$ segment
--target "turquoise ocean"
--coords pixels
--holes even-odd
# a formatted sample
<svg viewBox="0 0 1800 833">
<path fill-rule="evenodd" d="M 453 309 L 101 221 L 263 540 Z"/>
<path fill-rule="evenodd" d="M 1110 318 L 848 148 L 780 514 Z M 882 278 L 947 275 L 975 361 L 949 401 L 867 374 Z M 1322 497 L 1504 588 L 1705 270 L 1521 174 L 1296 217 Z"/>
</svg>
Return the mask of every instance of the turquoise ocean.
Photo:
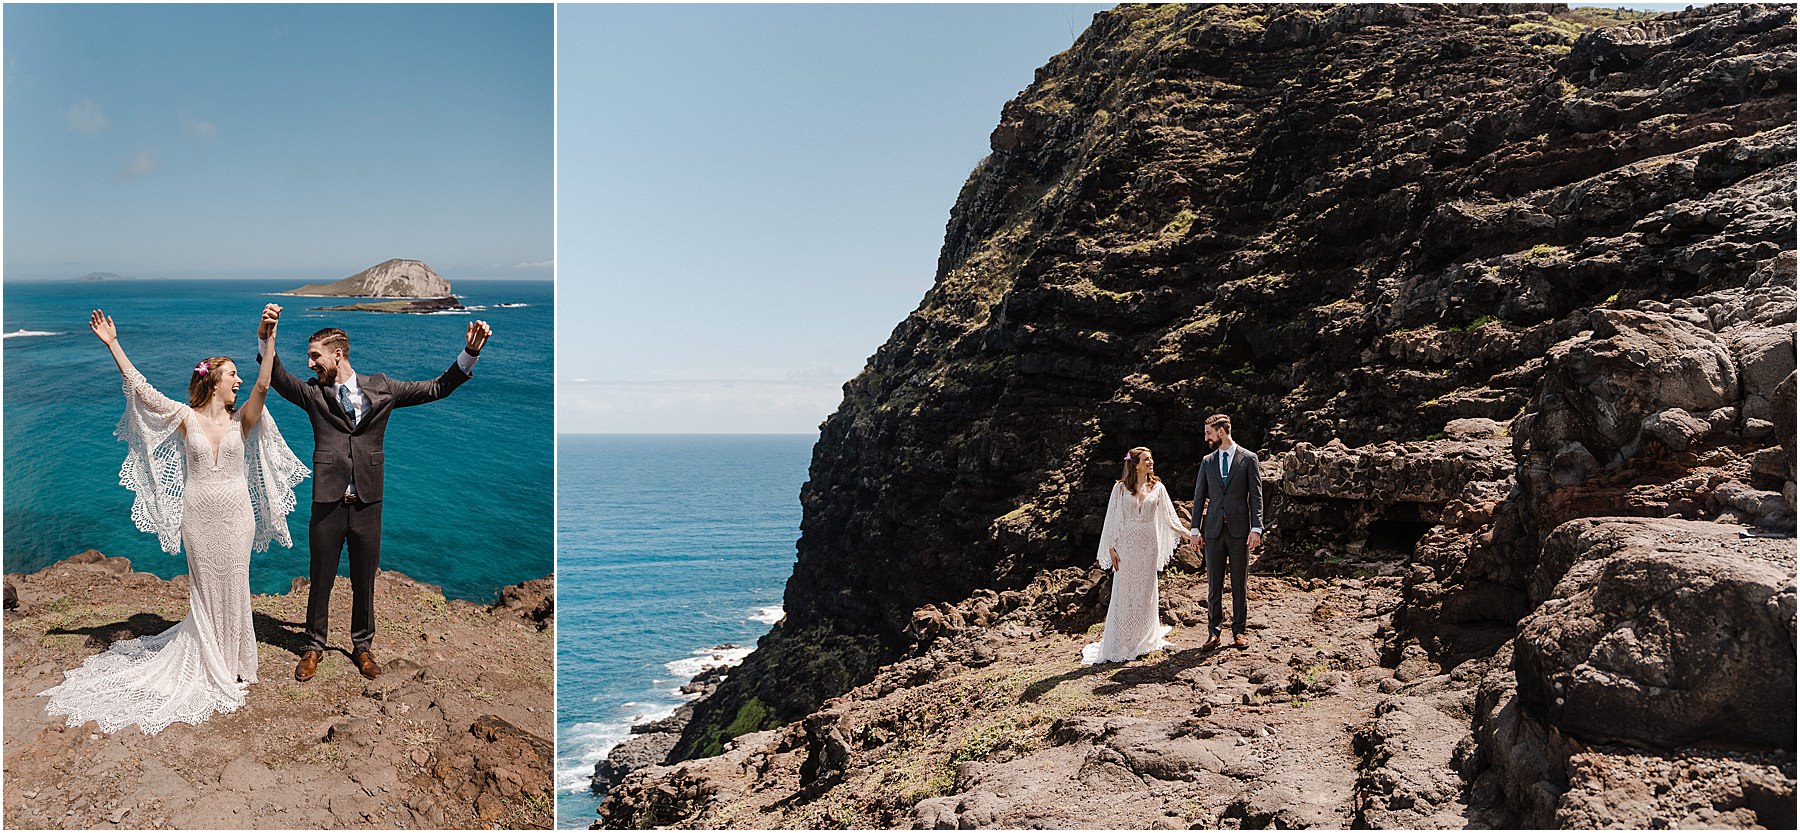
<svg viewBox="0 0 1800 833">
<path fill-rule="evenodd" d="M 187 375 L 198 359 L 217 354 L 232 357 L 247 381 L 255 376 L 256 321 L 265 302 L 285 307 L 278 346 L 290 370 L 305 378 L 305 338 L 318 329 L 334 325 L 349 332 L 356 371 L 406 379 L 432 379 L 450 365 L 462 347 L 467 322 L 479 316 L 495 331 L 470 380 L 445 400 L 396 411 L 387 433 L 382 567 L 443 587 L 446 596 L 486 603 L 505 585 L 548 575 L 553 570 L 553 285 L 547 281 L 455 281 L 455 287 L 470 312 L 420 315 L 317 311 L 338 300 L 277 296 L 303 280 L 120 280 L 93 282 L 7 282 L 4 287 L 4 569 L 26 573 L 88 549 L 130 558 L 135 569 L 169 577 L 186 572 L 184 557 L 162 553 L 153 535 L 137 531 L 130 518 L 132 494 L 117 483 L 125 446 L 112 435 L 124 407 L 119 374 L 105 348 L 87 328 L 88 311 L 101 307 L 115 318 L 126 354 L 153 385 L 170 397 L 185 402 Z M 288 520 L 295 547 L 273 546 L 251 560 L 252 592 L 281 593 L 308 570 L 306 532 L 311 479 L 299 486 L 300 506 Z M 296 455 L 311 463 L 312 435 L 304 413 L 271 392 L 269 409 Z"/>
<path fill-rule="evenodd" d="M 806 478 L 815 436 L 723 435 L 564 435 L 559 438 L 558 693 L 557 826 L 584 829 L 594 820 L 598 799 L 587 790 L 594 764 L 628 734 L 631 725 L 667 716 L 685 701 L 678 688 L 706 667 L 737 664 L 781 615 L 783 587 L 794 566 L 800 518 L 799 490 Z"/>
</svg>

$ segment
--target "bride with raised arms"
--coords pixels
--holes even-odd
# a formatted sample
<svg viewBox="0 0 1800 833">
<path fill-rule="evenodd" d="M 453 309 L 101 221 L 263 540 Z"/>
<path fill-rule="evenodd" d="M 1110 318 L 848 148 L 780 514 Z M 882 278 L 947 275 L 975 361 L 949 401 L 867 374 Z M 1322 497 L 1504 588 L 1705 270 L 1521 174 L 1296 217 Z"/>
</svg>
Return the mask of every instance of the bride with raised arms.
<svg viewBox="0 0 1800 833">
<path fill-rule="evenodd" d="M 1160 623 L 1158 572 L 1166 566 L 1175 548 L 1190 539 L 1186 527 L 1182 525 L 1166 489 L 1154 472 L 1154 459 L 1149 448 L 1136 446 L 1125 455 L 1123 471 L 1111 491 L 1098 550 L 1098 563 L 1114 573 L 1102 640 L 1083 647 L 1082 663 L 1125 662 L 1171 644 L 1164 638 L 1173 629 Z"/>
<path fill-rule="evenodd" d="M 251 554 L 273 542 L 292 546 L 285 519 L 296 505 L 294 487 L 310 472 L 286 446 L 271 416 L 263 410 L 274 362 L 264 362 L 246 398 L 237 401 L 242 380 L 232 359 L 218 355 L 199 361 L 189 373 L 186 405 L 158 393 L 124 355 L 113 319 L 94 309 L 89 326 L 109 350 L 122 376 L 126 408 L 115 434 L 129 446 L 119 481 L 135 493 L 131 517 L 140 530 L 156 534 L 163 550 L 173 555 L 185 548 L 189 578 L 189 616 L 163 633 L 117 642 L 66 674 L 62 684 L 41 693 L 51 715 L 67 715 L 70 726 L 94 721 L 107 733 L 135 724 L 151 735 L 176 722 L 196 724 L 244 705 L 247 687 L 258 681 L 258 654 L 252 618 L 248 578 Z M 271 331 L 262 348 L 272 355 L 275 342 Z"/>
</svg>

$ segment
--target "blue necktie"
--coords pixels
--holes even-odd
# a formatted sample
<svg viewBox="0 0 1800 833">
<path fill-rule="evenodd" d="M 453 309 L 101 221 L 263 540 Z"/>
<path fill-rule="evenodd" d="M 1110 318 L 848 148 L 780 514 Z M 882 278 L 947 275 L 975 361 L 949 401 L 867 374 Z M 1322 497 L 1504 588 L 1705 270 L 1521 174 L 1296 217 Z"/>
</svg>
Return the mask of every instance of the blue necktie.
<svg viewBox="0 0 1800 833">
<path fill-rule="evenodd" d="M 349 420 L 352 429 L 354 430 L 356 422 L 356 416 L 347 385 L 338 385 L 339 400 Z M 346 495 L 356 494 L 353 471 L 347 481 Z"/>
<path fill-rule="evenodd" d="M 351 424 L 353 429 L 356 421 L 356 415 L 347 385 L 338 385 L 338 391 L 340 404 L 344 410 Z"/>
<path fill-rule="evenodd" d="M 1221 478 L 1222 482 L 1228 477 L 1229 471 L 1229 451 L 1221 451 Z"/>
</svg>

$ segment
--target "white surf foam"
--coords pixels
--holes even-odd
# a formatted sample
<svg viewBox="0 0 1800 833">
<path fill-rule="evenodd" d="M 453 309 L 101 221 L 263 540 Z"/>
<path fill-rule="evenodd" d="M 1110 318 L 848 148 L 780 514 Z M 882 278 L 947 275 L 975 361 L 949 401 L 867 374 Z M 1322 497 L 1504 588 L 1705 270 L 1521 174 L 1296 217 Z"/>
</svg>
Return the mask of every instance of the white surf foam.
<svg viewBox="0 0 1800 833">
<path fill-rule="evenodd" d="M 35 331 L 21 329 L 16 331 L 4 334 L 4 339 L 9 339 L 17 337 L 34 337 L 55 336 L 67 334 L 63 332 Z"/>
<path fill-rule="evenodd" d="M 761 607 L 753 614 L 748 617 L 750 620 L 766 624 L 773 625 L 780 621 L 785 614 L 783 607 L 779 605 Z"/>
<path fill-rule="evenodd" d="M 555 785 L 559 791 L 577 793 L 589 791 L 594 767 L 615 746 L 629 736 L 630 722 L 590 722 L 573 724 L 564 734 L 562 742 L 571 754 L 562 755 L 555 774 Z"/>
<path fill-rule="evenodd" d="M 729 668 L 740 664 L 755 649 L 731 645 L 722 645 L 696 650 L 689 657 L 664 664 L 671 672 L 686 680 L 690 680 L 702 672 L 718 668 Z"/>
<path fill-rule="evenodd" d="M 672 715 L 680 703 L 644 704 L 633 701 L 621 704 L 620 710 L 628 713 L 616 720 L 573 724 L 561 739 L 565 754 L 561 755 L 555 773 L 555 787 L 560 792 L 581 793 L 589 791 L 595 766 L 617 745 L 630 737 L 630 728 L 634 725 L 656 721 Z"/>
<path fill-rule="evenodd" d="M 629 737 L 631 726 L 663 719 L 673 714 L 685 701 L 693 699 L 694 695 L 681 692 L 679 686 L 665 690 L 674 700 L 660 703 L 627 701 L 619 705 L 620 717 L 614 720 L 577 723 L 569 727 L 560 740 L 558 762 L 555 774 L 555 787 L 559 792 L 580 793 L 589 791 L 594 768 L 613 748 Z M 703 671 L 739 665 L 754 649 L 725 644 L 696 650 L 688 657 L 665 663 L 665 667 L 684 684 Z M 659 679 L 654 681 L 657 686 L 668 681 Z M 762 613 L 780 608 L 763 608 Z"/>
</svg>

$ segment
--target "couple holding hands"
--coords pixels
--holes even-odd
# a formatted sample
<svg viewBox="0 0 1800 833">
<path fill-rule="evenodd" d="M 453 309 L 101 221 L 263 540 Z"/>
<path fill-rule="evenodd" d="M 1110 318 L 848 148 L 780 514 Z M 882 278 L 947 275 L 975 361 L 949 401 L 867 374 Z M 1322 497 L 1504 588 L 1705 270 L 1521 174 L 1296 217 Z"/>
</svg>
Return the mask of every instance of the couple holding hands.
<svg viewBox="0 0 1800 833">
<path fill-rule="evenodd" d="M 1172 629 L 1160 623 L 1157 575 L 1181 543 L 1198 544 L 1204 555 L 1208 579 L 1209 637 L 1202 650 L 1219 648 L 1223 624 L 1222 591 L 1226 573 L 1232 578 L 1232 636 L 1236 648 L 1249 647 L 1246 629 L 1246 582 L 1249 551 L 1260 546 L 1262 535 L 1262 495 L 1258 455 L 1232 441 L 1230 417 L 1216 413 L 1205 422 L 1205 439 L 1214 450 L 1203 458 L 1194 491 L 1192 527 L 1182 525 L 1166 487 L 1155 474 L 1151 449 L 1136 446 L 1125 455 L 1123 472 L 1112 488 L 1098 549 L 1098 562 L 1114 574 L 1102 640 L 1083 647 L 1083 664 L 1128 661 L 1169 645 L 1165 638 Z"/>
</svg>

